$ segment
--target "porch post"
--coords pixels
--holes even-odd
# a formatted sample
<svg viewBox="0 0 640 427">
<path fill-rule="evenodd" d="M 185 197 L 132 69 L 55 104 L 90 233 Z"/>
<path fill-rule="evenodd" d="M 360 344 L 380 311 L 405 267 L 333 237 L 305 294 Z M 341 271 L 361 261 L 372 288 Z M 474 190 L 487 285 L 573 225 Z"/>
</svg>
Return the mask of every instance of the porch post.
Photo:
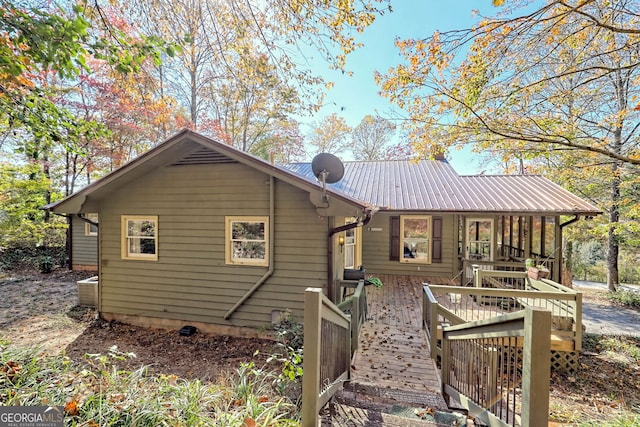
<svg viewBox="0 0 640 427">
<path fill-rule="evenodd" d="M 553 280 L 559 283 L 567 286 L 572 287 L 571 283 L 566 284 L 562 283 L 563 279 L 564 262 L 563 249 L 563 245 L 562 228 L 560 225 L 560 216 L 555 216 L 555 228 L 554 237 L 555 235 L 554 249 L 556 252 L 556 258 L 557 272 L 554 272 Z"/>
</svg>

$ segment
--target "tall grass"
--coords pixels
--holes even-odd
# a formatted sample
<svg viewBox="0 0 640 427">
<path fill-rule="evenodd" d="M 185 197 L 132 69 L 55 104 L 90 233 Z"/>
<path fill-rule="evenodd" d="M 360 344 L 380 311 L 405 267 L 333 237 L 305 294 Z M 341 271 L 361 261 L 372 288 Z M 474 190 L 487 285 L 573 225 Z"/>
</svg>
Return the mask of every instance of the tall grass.
<svg viewBox="0 0 640 427">
<path fill-rule="evenodd" d="M 22 349 L 0 343 L 0 404 L 9 406 L 58 405 L 65 407 L 65 425 L 70 426 L 225 426 L 299 426 L 299 413 L 296 405 L 276 391 L 277 377 L 271 370 L 256 367 L 253 362 L 241 364 L 232 375 L 220 378 L 216 383 L 207 383 L 197 380 L 186 381 L 173 375 L 150 375 L 145 367 L 132 371 L 118 369 L 118 361 L 134 355 L 121 353 L 114 347 L 105 354 L 87 355 L 83 364 L 76 363 L 64 356 L 51 356 L 34 349 Z"/>
</svg>

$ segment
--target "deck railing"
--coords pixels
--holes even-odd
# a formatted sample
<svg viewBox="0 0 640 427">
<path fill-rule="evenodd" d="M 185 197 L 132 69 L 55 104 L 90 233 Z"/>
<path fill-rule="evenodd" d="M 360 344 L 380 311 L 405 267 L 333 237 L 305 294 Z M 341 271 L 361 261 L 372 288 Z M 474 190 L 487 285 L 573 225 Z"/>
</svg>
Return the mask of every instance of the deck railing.
<svg viewBox="0 0 640 427">
<path fill-rule="evenodd" d="M 563 287 L 565 291 L 553 290 L 552 282 L 527 279 L 530 284 L 528 290 L 500 289 L 431 285 L 424 286 L 423 299 L 423 322 L 430 341 L 432 359 L 437 360 L 442 357 L 440 343 L 443 325 L 457 325 L 472 321 L 489 319 L 526 308 L 538 308 L 550 311 L 552 316 L 552 324 L 547 334 L 553 342 L 552 349 L 560 351 L 580 351 L 582 343 L 582 304 L 581 294 Z"/>
<path fill-rule="evenodd" d="M 320 410 L 350 377 L 351 360 L 357 345 L 360 328 L 367 316 L 366 299 L 366 290 L 363 279 L 357 285 L 354 292 L 338 305 L 333 304 L 323 293 L 321 288 L 308 288 L 305 293 L 303 383 L 302 388 L 302 427 L 319 425 L 318 415 Z"/>
<path fill-rule="evenodd" d="M 520 262 L 508 261 L 487 261 L 467 259 L 462 259 L 463 266 L 461 283 L 463 286 L 470 285 L 474 282 L 474 272 L 479 270 L 500 271 L 525 271 L 525 266 L 524 261 Z"/>
<path fill-rule="evenodd" d="M 358 347 L 358 340 L 360 328 L 366 319 L 368 314 L 367 299 L 365 284 L 364 280 L 359 280 L 353 293 L 348 295 L 341 303 L 337 304 L 337 307 L 343 312 L 351 316 L 351 355 L 353 356 Z"/>
<path fill-rule="evenodd" d="M 480 320 L 455 326 L 444 326 L 442 333 L 442 376 L 443 392 L 467 408 L 471 415 L 492 426 L 548 426 L 550 362 L 549 357 L 539 357 L 540 354 L 550 354 L 549 330 L 551 326 L 551 313 L 542 309 L 528 307 L 521 311 L 489 319 Z"/>
<path fill-rule="evenodd" d="M 509 289 L 526 290 L 527 286 L 526 282 L 527 276 L 527 272 L 522 270 L 518 271 L 483 270 L 479 266 L 475 265 L 473 267 L 473 284 L 475 287 Z"/>
<path fill-rule="evenodd" d="M 519 305 L 540 307 L 551 311 L 553 327 L 556 335 L 562 337 L 570 337 L 575 343 L 573 350 L 579 351 L 582 347 L 582 294 L 553 281 L 545 279 L 534 279 L 528 276 L 526 272 L 507 272 L 487 270 L 477 270 L 475 277 L 475 286 L 485 288 L 511 289 L 537 292 L 534 298 L 524 297 L 519 297 L 516 301 Z M 553 293 L 553 298 L 541 298 L 544 293 Z"/>
<path fill-rule="evenodd" d="M 525 264 L 525 260 L 520 258 L 511 258 L 510 260 L 496 261 L 487 261 L 468 259 L 462 259 L 462 273 L 461 284 L 464 286 L 474 283 L 476 271 L 483 271 L 518 272 L 524 272 L 526 269 Z M 531 256 L 535 263 L 541 263 L 551 271 L 551 277 L 554 277 L 554 272 L 556 267 L 554 258 L 538 258 L 534 255 Z"/>
</svg>

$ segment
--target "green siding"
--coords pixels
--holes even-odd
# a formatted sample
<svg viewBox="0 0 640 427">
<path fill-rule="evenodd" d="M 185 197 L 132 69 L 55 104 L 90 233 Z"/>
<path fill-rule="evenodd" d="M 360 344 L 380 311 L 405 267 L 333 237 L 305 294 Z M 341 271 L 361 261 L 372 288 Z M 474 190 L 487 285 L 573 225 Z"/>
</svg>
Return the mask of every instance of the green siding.
<svg viewBox="0 0 640 427">
<path fill-rule="evenodd" d="M 72 215 L 72 263 L 75 265 L 90 266 L 97 267 L 98 251 L 98 236 L 85 236 L 85 222 L 83 221 L 75 215 Z"/>
<path fill-rule="evenodd" d="M 363 264 L 368 274 L 380 274 L 413 275 L 445 277 L 453 277 L 458 273 L 457 234 L 457 217 L 453 215 L 433 214 L 442 217 L 442 263 L 423 264 L 405 263 L 389 260 L 390 242 L 390 213 L 376 213 L 370 223 L 364 227 L 362 235 L 363 244 L 362 248 Z M 415 215 L 423 215 L 431 213 L 420 212 Z M 381 229 L 381 231 L 375 231 L 371 229 Z"/>
<path fill-rule="evenodd" d="M 275 223 L 269 226 L 275 227 L 274 274 L 228 321 L 222 317 L 267 271 L 267 267 L 226 266 L 224 256 L 225 216 L 269 216 L 269 177 L 242 164 L 217 164 L 163 167 L 115 192 L 106 200 L 100 201 L 102 263 L 101 268 L 101 310 L 105 313 L 145 316 L 215 324 L 227 326 L 262 327 L 270 322 L 272 310 L 291 310 L 294 315 L 302 319 L 304 289 L 310 286 L 324 287 L 327 275 L 326 252 L 328 226 L 326 218 L 319 217 L 307 193 L 285 183 L 275 181 Z M 158 215 L 158 261 L 121 260 L 120 217 L 124 215 Z"/>
</svg>

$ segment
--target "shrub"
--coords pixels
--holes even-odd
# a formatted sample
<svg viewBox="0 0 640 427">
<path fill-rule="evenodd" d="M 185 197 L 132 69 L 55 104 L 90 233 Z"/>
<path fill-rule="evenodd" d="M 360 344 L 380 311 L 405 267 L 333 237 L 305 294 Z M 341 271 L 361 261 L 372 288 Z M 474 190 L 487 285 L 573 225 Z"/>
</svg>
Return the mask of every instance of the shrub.
<svg viewBox="0 0 640 427">
<path fill-rule="evenodd" d="M 629 307 L 636 308 L 640 308 L 640 292 L 628 290 L 619 290 L 615 292 L 610 292 L 606 295 L 609 300 L 616 304 Z"/>
<path fill-rule="evenodd" d="M 36 269 L 41 272 L 46 273 L 53 271 L 56 267 L 65 265 L 67 257 L 65 247 L 63 246 L 49 246 L 51 247 L 37 246 L 16 245 L 9 247 L 0 249 L 0 270 Z"/>
</svg>

